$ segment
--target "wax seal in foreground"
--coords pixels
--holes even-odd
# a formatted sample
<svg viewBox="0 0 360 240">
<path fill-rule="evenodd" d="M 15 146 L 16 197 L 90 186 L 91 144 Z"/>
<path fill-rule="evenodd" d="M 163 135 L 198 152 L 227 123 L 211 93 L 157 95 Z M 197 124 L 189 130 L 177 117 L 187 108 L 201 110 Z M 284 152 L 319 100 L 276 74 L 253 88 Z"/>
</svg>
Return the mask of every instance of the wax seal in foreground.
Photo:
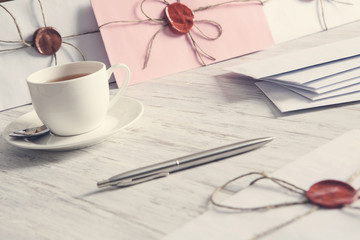
<svg viewBox="0 0 360 240">
<path fill-rule="evenodd" d="M 62 38 L 61 36 L 54 28 L 50 27 L 43 27 L 38 29 L 37 29 L 34 34 L 33 39 L 35 49 L 41 54 L 44 55 L 52 55 L 57 52 L 60 48 L 62 43 Z"/>
<path fill-rule="evenodd" d="M 165 9 L 165 16 L 171 30 L 176 33 L 180 34 L 184 34 L 188 33 L 191 29 L 194 23 L 194 15 L 191 9 L 189 8 L 185 5 L 178 2 L 168 5 Z"/>
<path fill-rule="evenodd" d="M 306 193 L 306 197 L 313 203 L 322 207 L 327 208 L 340 208 L 347 204 L 353 203 L 358 197 L 358 193 L 352 186 L 347 183 L 335 180 L 325 180 L 314 184 L 310 188 Z"/>
</svg>

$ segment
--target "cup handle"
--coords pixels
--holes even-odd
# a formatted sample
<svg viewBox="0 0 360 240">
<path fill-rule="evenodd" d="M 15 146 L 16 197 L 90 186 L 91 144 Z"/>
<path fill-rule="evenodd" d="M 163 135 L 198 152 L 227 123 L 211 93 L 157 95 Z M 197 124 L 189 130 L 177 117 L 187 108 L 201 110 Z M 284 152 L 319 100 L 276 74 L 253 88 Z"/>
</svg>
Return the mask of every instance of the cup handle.
<svg viewBox="0 0 360 240">
<path fill-rule="evenodd" d="M 126 73 L 125 79 L 122 84 L 117 94 L 111 100 L 109 104 L 109 109 L 118 101 L 125 91 L 129 83 L 130 79 L 130 70 L 128 66 L 124 64 L 120 63 L 112 66 L 108 69 L 106 70 L 108 75 L 108 79 L 110 78 L 114 70 L 120 68 L 124 68 Z"/>
</svg>

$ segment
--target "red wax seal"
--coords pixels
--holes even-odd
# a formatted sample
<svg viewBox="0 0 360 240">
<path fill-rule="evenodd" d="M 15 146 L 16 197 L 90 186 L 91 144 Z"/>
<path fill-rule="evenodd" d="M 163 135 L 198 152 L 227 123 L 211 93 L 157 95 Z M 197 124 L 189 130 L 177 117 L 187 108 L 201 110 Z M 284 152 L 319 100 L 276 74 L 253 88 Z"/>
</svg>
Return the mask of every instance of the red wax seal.
<svg viewBox="0 0 360 240">
<path fill-rule="evenodd" d="M 62 38 L 61 36 L 54 28 L 50 27 L 43 27 L 35 31 L 33 38 L 34 46 L 35 48 L 40 54 L 45 55 L 52 55 L 57 52 L 60 48 L 62 43 Z"/>
<path fill-rule="evenodd" d="M 191 9 L 189 8 L 185 5 L 178 2 L 168 5 L 165 9 L 165 13 L 166 19 L 172 31 L 179 34 L 185 34 L 189 32 L 192 27 L 194 23 L 194 15 Z"/>
<path fill-rule="evenodd" d="M 358 196 L 358 192 L 350 185 L 344 182 L 339 181 L 335 180 L 325 180 L 314 184 L 310 188 L 306 193 L 306 197 L 308 198 L 310 202 L 325 208 L 340 208 L 347 204 L 350 204 L 357 200 Z"/>
</svg>

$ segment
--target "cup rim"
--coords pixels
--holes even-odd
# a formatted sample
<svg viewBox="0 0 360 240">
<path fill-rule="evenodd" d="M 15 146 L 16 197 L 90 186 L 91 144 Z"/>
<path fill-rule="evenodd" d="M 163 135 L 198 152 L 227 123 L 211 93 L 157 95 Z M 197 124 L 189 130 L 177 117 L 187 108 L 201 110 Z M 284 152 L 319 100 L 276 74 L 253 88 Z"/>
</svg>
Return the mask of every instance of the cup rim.
<svg viewBox="0 0 360 240">
<path fill-rule="evenodd" d="M 68 82 L 71 82 L 91 76 L 95 74 L 102 69 L 106 67 L 104 63 L 96 61 L 81 61 L 77 62 L 72 62 L 60 65 L 52 66 L 41 69 L 32 73 L 27 77 L 26 81 L 31 84 L 64 84 Z M 94 66 L 98 66 L 98 68 L 94 71 L 84 76 L 72 79 L 65 81 L 53 82 L 45 81 L 35 81 L 32 79 L 39 79 L 35 77 L 37 76 L 35 75 L 43 74 L 48 71 L 52 71 L 55 69 L 65 68 L 70 66 L 71 65 L 88 65 L 90 64 L 94 64 Z"/>
</svg>

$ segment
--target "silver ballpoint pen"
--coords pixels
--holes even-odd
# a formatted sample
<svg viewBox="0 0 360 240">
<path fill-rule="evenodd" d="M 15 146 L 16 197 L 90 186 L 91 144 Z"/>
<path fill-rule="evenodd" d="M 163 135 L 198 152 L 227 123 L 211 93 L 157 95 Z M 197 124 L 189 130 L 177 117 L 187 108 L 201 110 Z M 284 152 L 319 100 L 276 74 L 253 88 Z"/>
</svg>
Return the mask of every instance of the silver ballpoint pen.
<svg viewBox="0 0 360 240">
<path fill-rule="evenodd" d="M 144 167 L 122 173 L 114 176 L 106 180 L 100 181 L 96 184 L 100 188 L 109 186 L 116 187 L 125 187 L 133 185 L 158 178 L 167 176 L 171 173 L 179 171 L 201 165 L 233 156 L 253 150 L 258 148 L 273 140 L 275 138 L 269 137 L 259 138 L 240 142 L 216 148 L 209 150 L 174 159 Z"/>
</svg>

